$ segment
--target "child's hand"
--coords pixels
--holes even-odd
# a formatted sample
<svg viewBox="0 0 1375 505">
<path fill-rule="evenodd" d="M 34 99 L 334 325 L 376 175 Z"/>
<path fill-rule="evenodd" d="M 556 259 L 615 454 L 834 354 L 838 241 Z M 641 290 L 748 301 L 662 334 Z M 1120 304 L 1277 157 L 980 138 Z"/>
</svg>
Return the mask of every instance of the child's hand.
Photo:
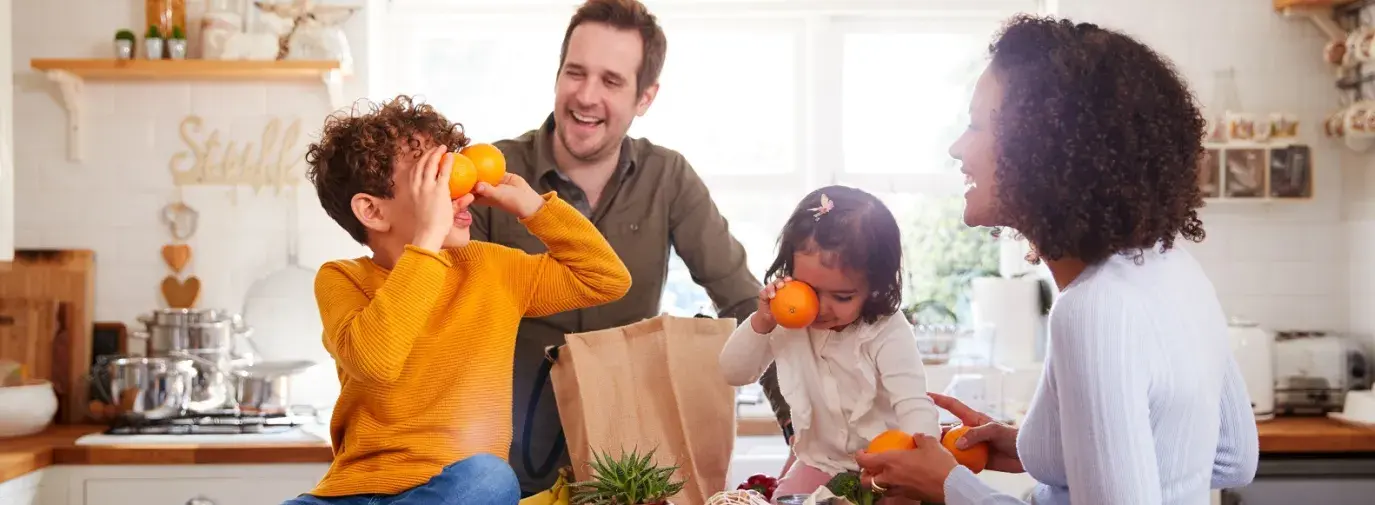
<svg viewBox="0 0 1375 505">
<path fill-rule="evenodd" d="M 543 198 L 533 190 L 523 178 L 511 173 L 506 173 L 500 184 L 493 186 L 483 182 L 478 182 L 473 191 L 479 196 L 474 203 L 494 206 L 523 219 L 529 218 L 543 206 L 545 202 Z"/>
<path fill-rule="evenodd" d="M 778 325 L 772 314 L 770 304 L 776 293 L 776 290 L 792 279 L 786 276 L 774 282 L 766 285 L 761 289 L 758 301 L 758 307 L 755 313 L 751 317 L 751 324 L 752 328 L 756 333 L 763 334 L 768 334 Z"/>
<path fill-rule="evenodd" d="M 452 159 L 446 146 L 441 145 L 425 152 L 411 170 L 408 184 L 406 188 L 415 207 L 414 214 L 417 221 L 416 234 L 411 244 L 430 251 L 437 251 L 442 247 L 443 241 L 453 226 L 455 207 L 449 196 L 449 180 L 452 167 Z"/>
</svg>

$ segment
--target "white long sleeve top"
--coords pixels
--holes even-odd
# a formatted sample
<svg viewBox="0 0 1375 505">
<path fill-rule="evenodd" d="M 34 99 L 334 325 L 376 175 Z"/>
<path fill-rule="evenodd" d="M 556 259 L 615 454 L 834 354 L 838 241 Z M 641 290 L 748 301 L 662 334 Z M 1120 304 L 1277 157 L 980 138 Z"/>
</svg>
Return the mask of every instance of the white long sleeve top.
<svg viewBox="0 0 1375 505">
<path fill-rule="evenodd" d="M 873 324 L 856 323 L 841 331 L 777 328 L 765 336 L 754 332 L 748 317 L 737 328 L 725 345 L 720 356 L 720 368 L 729 384 L 739 386 L 755 383 L 772 362 L 776 364 L 780 392 L 790 407 L 795 438 L 793 448 L 798 461 L 833 475 L 846 471 L 858 471 L 853 455 L 883 431 L 894 428 L 939 437 L 939 412 L 927 395 L 925 372 L 911 325 L 899 314 L 880 318 Z"/>
<path fill-rule="evenodd" d="M 1061 295 L 1052 312 L 1050 342 L 1042 376 L 1017 440 L 1018 454 L 1027 472 L 1038 481 L 1032 501 L 1038 505 L 1079 504 L 1209 504 L 1210 489 L 1237 487 L 1251 482 L 1258 463 L 1258 436 L 1248 394 L 1230 348 L 1226 319 L 1211 283 L 1196 260 L 1182 248 L 1163 253 L 1147 250 L 1140 265 L 1129 257 L 1115 256 L 1084 271 Z M 1024 503 L 1018 499 L 996 492 L 963 467 L 958 467 L 944 481 L 947 505 Z"/>
</svg>

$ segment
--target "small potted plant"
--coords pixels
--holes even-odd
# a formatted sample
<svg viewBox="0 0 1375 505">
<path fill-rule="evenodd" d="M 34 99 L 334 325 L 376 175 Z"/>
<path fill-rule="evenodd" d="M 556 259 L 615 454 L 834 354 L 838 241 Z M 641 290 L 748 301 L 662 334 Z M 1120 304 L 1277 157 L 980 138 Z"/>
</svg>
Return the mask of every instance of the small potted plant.
<svg viewBox="0 0 1375 505">
<path fill-rule="evenodd" d="M 150 25 L 145 35 L 145 58 L 151 60 L 162 59 L 164 54 L 164 41 L 159 28 L 155 25 Z"/>
<path fill-rule="evenodd" d="M 114 43 L 116 59 L 123 60 L 128 60 L 133 58 L 134 46 L 136 39 L 134 32 L 127 29 L 120 29 L 115 33 Z"/>
<path fill-rule="evenodd" d="M 686 481 L 673 479 L 674 473 L 678 470 L 678 466 L 662 467 L 653 464 L 654 451 L 642 454 L 632 450 L 618 459 L 593 451 L 593 461 L 589 463 L 594 474 L 591 480 L 573 483 L 570 487 L 572 505 L 673 505 L 668 500 L 683 489 Z"/>
<path fill-rule="evenodd" d="M 187 43 L 182 27 L 178 26 L 173 26 L 170 37 L 167 41 L 167 54 L 170 59 L 179 60 L 186 59 Z"/>
</svg>

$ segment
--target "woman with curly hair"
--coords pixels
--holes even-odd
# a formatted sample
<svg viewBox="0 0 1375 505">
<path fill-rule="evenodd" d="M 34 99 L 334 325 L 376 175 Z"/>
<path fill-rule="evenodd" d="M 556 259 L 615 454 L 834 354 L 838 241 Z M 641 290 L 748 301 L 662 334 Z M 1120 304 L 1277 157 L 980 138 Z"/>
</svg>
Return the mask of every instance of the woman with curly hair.
<svg viewBox="0 0 1375 505">
<path fill-rule="evenodd" d="M 1061 293 L 1050 317 L 1051 336 L 1042 377 L 1021 428 L 998 423 L 951 398 L 933 394 L 934 401 L 973 428 L 956 442 L 958 448 L 985 441 L 991 449 L 987 469 L 1028 473 L 1038 481 L 1032 497 L 1035 504 L 1207 504 L 1211 489 L 1244 486 L 1253 478 L 1258 458 L 1258 439 L 1248 396 L 1228 344 L 1226 318 L 1203 268 L 1184 250 L 1174 248 L 1177 238 L 1200 242 L 1205 236 L 1197 211 L 1204 203 L 1195 182 L 1205 126 L 1190 92 L 1170 63 L 1145 45 L 1123 34 L 1086 23 L 1023 15 L 1011 20 L 990 47 L 992 61 L 975 86 L 969 127 L 951 149 L 969 180 L 964 218 L 967 225 L 1012 229 L 1030 242 L 1029 261 L 1046 263 Z M 1022 503 L 987 486 L 931 437 L 917 436 L 917 450 L 856 455 L 868 486 L 909 497 L 952 504 Z"/>
</svg>

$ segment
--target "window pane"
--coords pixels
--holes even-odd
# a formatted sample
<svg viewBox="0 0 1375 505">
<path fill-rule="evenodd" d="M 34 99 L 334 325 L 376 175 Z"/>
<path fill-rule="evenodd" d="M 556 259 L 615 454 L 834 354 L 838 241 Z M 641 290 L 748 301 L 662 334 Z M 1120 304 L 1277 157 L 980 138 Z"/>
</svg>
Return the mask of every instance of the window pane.
<svg viewBox="0 0 1375 505">
<path fill-rule="evenodd" d="M 797 35 L 787 31 L 688 31 L 666 26 L 670 48 L 661 79 L 661 88 L 648 113 L 633 124 L 630 134 L 681 152 L 699 173 L 753 175 L 795 172 L 799 113 L 798 108 Z"/>
<path fill-rule="evenodd" d="M 960 33 L 853 33 L 844 35 L 842 82 L 842 143 L 845 171 L 853 173 L 902 173 L 952 170 L 957 165 L 948 155 L 948 147 L 962 132 L 968 120 L 967 111 L 973 84 L 986 62 L 986 46 L 992 30 Z"/>
<path fill-rule="evenodd" d="M 561 29 L 500 29 L 474 32 L 466 29 L 420 39 L 416 59 L 404 68 L 410 72 L 397 84 L 405 92 L 419 94 L 452 120 L 462 123 L 469 136 L 480 143 L 514 137 L 539 126 L 553 108 L 555 80 L 562 37 Z"/>
</svg>

